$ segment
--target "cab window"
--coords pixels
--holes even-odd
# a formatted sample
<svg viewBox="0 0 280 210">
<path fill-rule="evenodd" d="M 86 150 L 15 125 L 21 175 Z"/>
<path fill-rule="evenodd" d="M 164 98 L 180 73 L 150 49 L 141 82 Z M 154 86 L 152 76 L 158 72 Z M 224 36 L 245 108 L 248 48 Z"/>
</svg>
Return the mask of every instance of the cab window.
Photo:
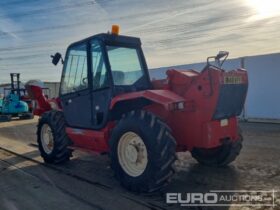
<svg viewBox="0 0 280 210">
<path fill-rule="evenodd" d="M 104 57 L 102 52 L 101 47 L 98 41 L 93 41 L 91 45 L 92 64 L 93 89 L 95 90 L 98 89 L 102 88 L 107 87 L 110 85 L 109 82 L 107 70 L 105 64 Z"/>
<path fill-rule="evenodd" d="M 81 44 L 83 45 L 75 46 L 71 47 L 68 51 L 66 59 L 66 62 L 61 84 L 61 93 L 64 94 L 75 92 L 86 89 L 88 88 L 87 71 L 87 49 L 86 44 Z"/>
<path fill-rule="evenodd" d="M 124 47 L 112 46 L 107 46 L 107 51 L 111 68 L 113 79 L 115 85 L 132 85 L 136 83 L 144 74 L 142 66 L 140 62 L 139 55 L 137 49 L 133 48 Z"/>
</svg>

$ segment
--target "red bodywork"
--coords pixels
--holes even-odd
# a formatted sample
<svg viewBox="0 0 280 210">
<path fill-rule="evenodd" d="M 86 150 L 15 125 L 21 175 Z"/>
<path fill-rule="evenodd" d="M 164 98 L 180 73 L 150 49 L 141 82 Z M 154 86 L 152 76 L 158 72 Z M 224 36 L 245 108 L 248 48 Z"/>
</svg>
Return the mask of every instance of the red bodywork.
<svg viewBox="0 0 280 210">
<path fill-rule="evenodd" d="M 143 98 L 148 99 L 152 104 L 142 108 L 153 113 L 162 119 L 172 129 L 172 133 L 177 142 L 177 150 L 182 151 L 191 150 L 195 147 L 202 148 L 211 148 L 216 147 L 222 144 L 224 140 L 235 141 L 239 139 L 237 120 L 236 116 L 232 116 L 224 120 L 220 119 L 216 120 L 213 117 L 217 107 L 222 87 L 230 86 L 232 88 L 242 85 L 245 86 L 245 92 L 241 104 L 245 101 L 248 82 L 247 71 L 240 69 L 227 72 L 211 66 L 200 73 L 193 70 L 187 70 L 183 71 L 171 70 L 167 70 L 167 79 L 161 80 L 156 80 L 152 82 L 155 89 L 118 95 L 112 99 L 110 109 L 113 109 L 116 104 L 121 101 Z M 73 143 L 73 147 L 77 147 L 99 152 L 108 152 L 109 148 L 108 143 L 111 132 L 115 125 L 115 122 L 109 122 L 106 127 L 98 131 L 73 128 L 67 127 L 66 132 Z M 50 101 L 45 98 L 39 87 L 31 86 L 27 88 L 38 104 L 35 114 L 39 115 L 54 108 L 61 109 L 59 99 L 53 99 Z M 178 109 L 178 103 L 184 103 L 184 108 Z"/>
</svg>

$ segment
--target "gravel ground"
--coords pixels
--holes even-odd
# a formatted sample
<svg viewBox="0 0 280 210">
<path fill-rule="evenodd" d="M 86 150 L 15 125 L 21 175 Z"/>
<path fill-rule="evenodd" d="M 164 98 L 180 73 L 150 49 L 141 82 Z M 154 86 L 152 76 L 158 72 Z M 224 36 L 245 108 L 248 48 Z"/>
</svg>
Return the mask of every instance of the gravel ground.
<svg viewBox="0 0 280 210">
<path fill-rule="evenodd" d="M 211 190 L 257 190 L 268 191 L 275 190 L 275 210 L 280 209 L 280 160 L 280 124 L 246 123 L 241 123 L 244 137 L 243 148 L 239 157 L 233 164 L 224 168 L 212 168 L 200 165 L 192 158 L 188 152 L 178 154 L 179 159 L 176 163 L 177 173 L 170 185 L 159 192 L 147 195 L 139 195 L 128 192 L 120 186 L 115 179 L 109 165 L 109 160 L 107 156 L 80 152 L 75 152 L 73 160 L 66 164 L 53 167 L 41 164 L 41 159 L 35 146 L 36 142 L 35 135 L 37 119 L 24 121 L 16 121 L 0 124 L 0 141 L 1 147 L 22 154 L 23 158 L 0 149 L 0 210 L 18 209 L 23 210 L 57 209 L 61 210 L 66 209 L 170 209 L 189 209 L 188 207 L 181 207 L 176 204 L 168 206 L 164 200 L 167 192 L 207 192 Z M 269 207 L 238 207 L 233 206 L 229 207 L 204 207 L 198 208 L 194 207 L 190 209 L 273 209 Z M 25 159 L 24 157 L 30 158 L 30 160 Z"/>
</svg>

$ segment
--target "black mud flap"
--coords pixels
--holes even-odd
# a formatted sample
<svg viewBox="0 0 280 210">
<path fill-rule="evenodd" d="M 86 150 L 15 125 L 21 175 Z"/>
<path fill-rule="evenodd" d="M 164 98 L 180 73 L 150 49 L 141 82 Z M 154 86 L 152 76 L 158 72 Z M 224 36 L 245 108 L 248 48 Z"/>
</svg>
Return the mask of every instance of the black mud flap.
<svg viewBox="0 0 280 210">
<path fill-rule="evenodd" d="M 213 120 L 217 120 L 229 118 L 235 116 L 239 116 L 241 113 L 244 106 L 245 101 L 247 92 L 248 86 L 247 84 L 225 84 L 220 86 L 220 92 L 216 109 L 213 116 Z"/>
</svg>

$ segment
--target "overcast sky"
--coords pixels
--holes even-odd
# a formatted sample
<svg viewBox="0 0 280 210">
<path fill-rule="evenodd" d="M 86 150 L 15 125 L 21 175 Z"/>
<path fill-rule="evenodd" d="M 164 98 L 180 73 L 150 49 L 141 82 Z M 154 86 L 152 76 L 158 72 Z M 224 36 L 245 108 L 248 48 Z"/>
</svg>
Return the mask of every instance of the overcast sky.
<svg viewBox="0 0 280 210">
<path fill-rule="evenodd" d="M 143 47 L 149 68 L 185 64 L 204 61 L 207 56 L 214 54 L 220 50 L 229 50 L 231 58 L 244 56 L 279 52 L 280 40 L 280 0 L 232 0 L 228 1 L 206 0 L 102 0 L 48 0 L 0 0 L 0 82 L 9 82 L 9 72 L 22 72 L 22 80 L 37 79 L 48 81 L 59 81 L 62 65 L 53 66 L 50 61 L 50 55 L 58 51 L 64 55 L 67 47 L 70 43 L 92 35 L 110 30 L 112 24 L 119 24 L 121 28 L 121 33 L 142 38 Z"/>
</svg>

